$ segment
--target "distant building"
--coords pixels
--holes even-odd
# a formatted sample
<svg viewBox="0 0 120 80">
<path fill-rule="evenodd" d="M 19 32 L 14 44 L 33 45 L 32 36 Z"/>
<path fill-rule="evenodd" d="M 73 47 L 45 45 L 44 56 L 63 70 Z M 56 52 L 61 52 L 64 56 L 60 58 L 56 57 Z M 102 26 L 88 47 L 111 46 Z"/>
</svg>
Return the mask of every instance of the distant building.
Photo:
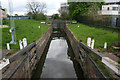
<svg viewBox="0 0 120 80">
<path fill-rule="evenodd" d="M 1 8 L 1 16 L 3 19 L 7 18 L 6 13 L 6 9 Z"/>
<path fill-rule="evenodd" d="M 115 26 L 120 26 L 120 2 L 109 2 L 111 3 L 106 3 L 106 5 L 102 5 L 102 10 L 100 11 L 99 12 L 100 15 L 107 16 L 112 16 L 112 25 Z"/>
<path fill-rule="evenodd" d="M 61 3 L 59 11 L 61 16 L 61 13 L 66 12 L 68 15 L 69 11 L 68 9 L 69 5 L 66 3 Z"/>
<path fill-rule="evenodd" d="M 120 15 L 120 2 L 116 3 L 117 2 L 112 3 L 114 2 L 110 3 L 106 3 L 108 4 L 102 6 L 102 9 L 101 14 L 104 15 L 112 15 L 116 16 Z"/>
<path fill-rule="evenodd" d="M 53 17 L 51 15 L 47 15 L 47 18 L 50 19 Z"/>
<path fill-rule="evenodd" d="M 29 17 L 27 16 L 11 16 L 13 17 L 9 16 L 5 19 L 9 20 L 13 19 L 16 20 L 20 20 L 29 19 Z"/>
</svg>

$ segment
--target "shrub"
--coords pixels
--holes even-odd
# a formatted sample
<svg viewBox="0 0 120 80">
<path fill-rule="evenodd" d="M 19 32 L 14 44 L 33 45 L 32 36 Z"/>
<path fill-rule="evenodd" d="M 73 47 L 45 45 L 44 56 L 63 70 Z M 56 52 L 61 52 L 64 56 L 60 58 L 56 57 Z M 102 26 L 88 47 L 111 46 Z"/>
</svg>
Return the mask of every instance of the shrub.
<svg viewBox="0 0 120 80">
<path fill-rule="evenodd" d="M 36 20 L 46 20 L 47 19 L 46 15 L 45 15 L 41 13 L 42 14 L 33 14 L 32 18 Z"/>
</svg>

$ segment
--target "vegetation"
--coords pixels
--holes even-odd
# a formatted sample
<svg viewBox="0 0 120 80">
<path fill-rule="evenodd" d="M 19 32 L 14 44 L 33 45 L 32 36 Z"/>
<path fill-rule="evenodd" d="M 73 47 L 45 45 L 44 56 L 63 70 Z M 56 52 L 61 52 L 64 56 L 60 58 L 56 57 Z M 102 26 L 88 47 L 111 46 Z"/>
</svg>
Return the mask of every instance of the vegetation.
<svg viewBox="0 0 120 80">
<path fill-rule="evenodd" d="M 59 19 L 59 14 L 53 14 L 52 17 L 52 19 Z"/>
<path fill-rule="evenodd" d="M 49 27 L 49 25 L 41 24 L 40 22 L 42 21 L 28 20 L 15 20 L 15 26 L 16 32 L 17 44 L 16 45 L 12 44 L 10 45 L 12 49 L 19 49 L 19 42 L 18 44 L 19 40 L 22 40 L 23 38 L 27 38 L 27 43 L 29 44 L 33 42 L 34 40 L 38 40 L 40 38 L 41 34 L 41 28 L 42 30 L 42 31 L 44 34 Z M 11 40 L 11 33 L 9 32 L 10 26 L 9 28 L 5 28 L 1 29 L 0 30 L 2 30 L 2 47 L 3 49 L 6 48 L 6 43 L 9 43 Z M 40 26 L 40 29 L 37 27 Z"/>
<path fill-rule="evenodd" d="M 32 17 L 33 19 L 38 20 L 46 20 L 47 18 L 47 16 L 41 13 L 42 14 L 33 14 Z"/>
<path fill-rule="evenodd" d="M 46 13 L 46 3 L 37 1 L 29 1 L 27 4 L 28 14 L 27 14 L 30 18 L 32 16 L 33 19 L 38 20 L 46 20 L 47 19 L 45 14 L 44 16 L 45 11 Z"/>
<path fill-rule="evenodd" d="M 95 13 L 97 14 L 96 10 L 93 11 L 95 12 L 91 12 L 90 9 L 91 7 L 94 8 L 93 4 L 94 6 L 95 4 L 95 9 L 100 9 L 102 6 L 102 4 L 105 4 L 102 2 L 95 3 L 87 2 L 78 2 L 76 3 L 72 2 L 74 3 L 69 3 L 69 7 L 68 10 L 69 8 L 69 13 L 72 17 L 74 19 L 78 21 L 81 20 L 79 19 L 85 16 L 86 16 L 87 12 L 89 14 L 88 12 Z M 97 6 L 97 7 L 96 8 L 96 6 Z M 92 16 L 93 16 L 93 15 L 92 14 Z"/>
<path fill-rule="evenodd" d="M 70 20 L 71 19 L 68 13 L 66 12 L 62 12 L 61 15 L 61 19 L 64 20 Z"/>
<path fill-rule="evenodd" d="M 102 28 L 97 28 L 91 27 L 83 24 L 78 24 L 80 23 L 76 24 L 68 25 L 68 26 L 73 32 L 79 41 L 80 40 L 81 40 L 85 43 L 87 43 L 87 38 L 90 37 L 95 40 L 95 48 L 103 48 L 105 42 L 107 42 L 108 46 L 108 48 L 109 48 L 114 45 L 114 43 L 119 41 L 118 38 L 118 33 L 113 30 L 106 29 Z M 80 27 L 77 26 L 79 25 Z"/>
<path fill-rule="evenodd" d="M 93 26 L 94 27 L 113 27 L 111 24 L 111 17 L 109 16 L 102 16 L 98 14 L 98 10 L 99 12 L 100 10 L 101 9 L 103 4 L 106 4 L 103 2 L 78 2 L 76 3 L 72 2 L 74 3 L 69 3 L 69 8 L 68 6 L 70 16 L 72 16 L 72 19 L 76 20 L 78 22 Z"/>
</svg>

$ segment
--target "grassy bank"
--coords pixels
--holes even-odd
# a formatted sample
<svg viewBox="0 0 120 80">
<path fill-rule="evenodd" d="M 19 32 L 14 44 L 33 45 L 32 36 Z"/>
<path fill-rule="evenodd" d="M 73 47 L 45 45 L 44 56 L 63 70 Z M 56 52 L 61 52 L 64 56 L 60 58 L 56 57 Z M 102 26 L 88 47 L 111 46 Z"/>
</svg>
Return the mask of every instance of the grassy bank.
<svg viewBox="0 0 120 80">
<path fill-rule="evenodd" d="M 115 42 L 119 41 L 118 38 L 118 33 L 116 31 L 112 30 L 99 28 L 92 27 L 86 26 L 88 25 L 80 24 L 79 23 L 77 24 L 68 25 L 68 26 L 73 32 L 77 38 L 78 40 L 82 40 L 86 45 L 87 41 L 87 38 L 90 37 L 95 40 L 95 48 L 103 48 L 105 42 L 109 43 L 108 44 L 108 48 L 109 48 L 114 45 Z M 79 24 L 80 27 L 78 27 Z"/>
<path fill-rule="evenodd" d="M 22 40 L 23 38 L 27 38 L 27 40 L 28 44 L 29 44 L 35 40 L 38 40 L 40 38 L 41 34 L 41 30 L 42 28 L 42 33 L 45 33 L 49 27 L 48 25 L 42 24 L 41 25 L 40 21 L 30 20 L 15 20 L 15 24 L 16 34 L 17 44 L 15 45 L 11 44 L 13 45 L 10 45 L 12 49 L 19 49 L 19 43 L 18 45 L 19 40 Z M 6 48 L 6 43 L 9 43 L 11 40 L 11 33 L 9 31 L 10 27 L 8 28 L 6 28 L 2 29 L 2 47 L 3 49 Z M 39 24 L 41 26 L 42 27 L 38 28 Z"/>
</svg>

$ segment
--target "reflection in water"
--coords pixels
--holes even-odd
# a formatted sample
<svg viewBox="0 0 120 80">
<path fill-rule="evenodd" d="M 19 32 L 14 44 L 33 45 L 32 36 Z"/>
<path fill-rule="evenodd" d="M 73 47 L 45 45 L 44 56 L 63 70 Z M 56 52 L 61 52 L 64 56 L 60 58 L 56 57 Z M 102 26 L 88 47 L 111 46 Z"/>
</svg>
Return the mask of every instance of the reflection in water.
<svg viewBox="0 0 120 80">
<path fill-rule="evenodd" d="M 82 70 L 79 63 L 78 63 L 74 57 L 74 54 L 70 44 L 68 40 L 66 39 L 68 38 L 61 37 L 57 38 L 59 37 L 55 37 L 51 39 L 54 39 L 52 40 L 50 40 L 47 46 L 45 49 L 44 53 L 43 53 L 42 57 L 37 65 L 35 70 L 33 71 L 32 78 L 82 78 L 83 80 Z M 50 43 L 50 47 L 49 45 Z M 51 44 L 50 42 L 51 41 Z"/>
<path fill-rule="evenodd" d="M 42 71 L 41 78 L 76 78 L 76 74 L 73 66 L 73 62 L 69 59 L 67 54 L 68 50 L 68 46 L 66 40 L 62 38 L 63 39 L 56 39 L 51 41 L 50 47 L 48 51 L 47 56 L 45 61 L 43 70 Z"/>
</svg>

